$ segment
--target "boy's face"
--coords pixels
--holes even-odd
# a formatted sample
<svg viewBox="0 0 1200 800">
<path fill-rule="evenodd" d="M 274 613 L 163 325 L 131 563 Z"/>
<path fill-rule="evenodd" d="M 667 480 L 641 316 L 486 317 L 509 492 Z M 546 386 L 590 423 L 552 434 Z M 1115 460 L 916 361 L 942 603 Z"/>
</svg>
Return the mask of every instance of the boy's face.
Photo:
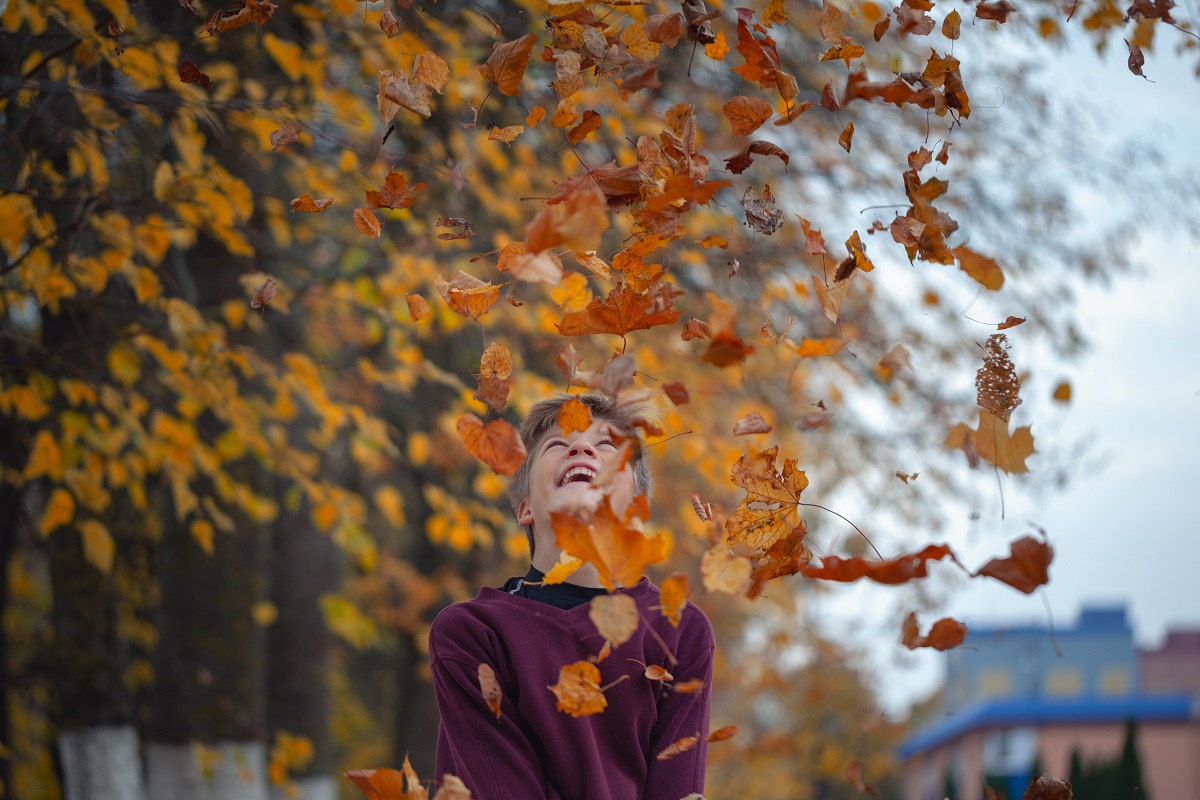
<svg viewBox="0 0 1200 800">
<path fill-rule="evenodd" d="M 617 456 L 618 450 L 612 439 L 611 427 L 607 421 L 595 420 L 587 430 L 573 432 L 566 437 L 556 424 L 540 439 L 529 454 L 532 459 L 528 496 L 518 504 L 517 515 L 520 525 L 534 527 L 539 553 L 546 546 L 554 547 L 554 536 L 550 516 L 551 512 L 574 513 L 584 509 L 596 511 L 601 492 L 591 484 L 604 463 Z M 635 484 L 632 469 L 627 465 L 605 488 L 611 495 L 611 505 L 619 514 L 635 497 Z"/>
</svg>

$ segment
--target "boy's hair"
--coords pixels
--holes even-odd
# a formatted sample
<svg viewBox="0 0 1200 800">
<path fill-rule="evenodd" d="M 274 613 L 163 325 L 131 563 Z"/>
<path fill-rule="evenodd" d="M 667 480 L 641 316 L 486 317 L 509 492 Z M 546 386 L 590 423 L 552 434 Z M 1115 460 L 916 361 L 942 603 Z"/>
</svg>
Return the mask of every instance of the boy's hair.
<svg viewBox="0 0 1200 800">
<path fill-rule="evenodd" d="M 635 405 L 622 405 L 609 396 L 597 394 L 587 394 L 577 398 L 589 408 L 593 421 L 603 420 L 622 435 L 639 437 L 633 423 L 642 415 L 643 409 Z M 559 411 L 563 404 L 576 396 L 560 393 L 534 404 L 520 425 L 519 430 L 522 441 L 528 453 L 532 454 L 534 447 L 547 431 L 557 424 Z M 529 455 L 509 481 L 506 493 L 515 512 L 520 502 L 528 496 L 533 457 Z M 635 491 L 649 499 L 652 489 L 653 479 L 646 453 L 642 450 L 641 455 L 632 463 Z M 526 534 L 529 541 L 531 557 L 534 551 L 533 526 L 526 526 Z"/>
</svg>

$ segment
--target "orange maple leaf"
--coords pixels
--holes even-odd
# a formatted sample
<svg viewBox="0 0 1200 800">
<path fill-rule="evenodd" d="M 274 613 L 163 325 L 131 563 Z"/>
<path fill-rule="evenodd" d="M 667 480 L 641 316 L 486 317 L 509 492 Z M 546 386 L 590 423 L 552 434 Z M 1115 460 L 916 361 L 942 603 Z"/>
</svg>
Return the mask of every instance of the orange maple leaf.
<svg viewBox="0 0 1200 800">
<path fill-rule="evenodd" d="M 632 331 L 673 323 L 679 318 L 680 312 L 671 307 L 678 291 L 670 284 L 656 280 L 645 293 L 637 293 L 627 282 L 621 282 L 602 299 L 595 297 L 583 311 L 565 313 L 563 320 L 555 325 L 560 334 L 567 336 L 598 334 L 611 334 L 623 337 Z"/>
<path fill-rule="evenodd" d="M 600 685 L 601 676 L 597 666 L 587 661 L 581 661 L 561 667 L 558 683 L 548 687 L 557 698 L 557 710 L 567 713 L 574 717 L 590 715 L 602 712 L 608 704 Z"/>
<path fill-rule="evenodd" d="M 498 298 L 501 286 L 481 281 L 460 271 L 450 283 L 437 278 L 433 283 L 449 307 L 457 314 L 477 320 L 489 311 Z"/>
<path fill-rule="evenodd" d="M 1010 544 L 1010 553 L 1009 557 L 991 559 L 973 575 L 978 576 L 983 575 L 1003 582 L 1024 593 L 1029 594 L 1049 581 L 1048 567 L 1053 558 L 1053 548 L 1045 541 L 1041 541 L 1030 536 L 1025 536 Z"/>
<path fill-rule="evenodd" d="M 479 67 L 479 72 L 486 81 L 493 82 L 501 93 L 507 96 L 514 96 L 518 94 L 521 81 L 528 66 L 533 48 L 537 38 L 534 34 L 528 34 L 518 39 L 508 42 L 498 42 L 493 45 L 493 51 L 485 64 Z"/>
<path fill-rule="evenodd" d="M 799 526 L 798 507 L 801 493 L 809 484 L 804 472 L 796 469 L 796 459 L 786 459 L 781 472 L 775 470 L 775 459 L 779 450 L 777 446 L 756 454 L 743 455 L 731 469 L 731 482 L 747 491 L 747 496 L 726 522 L 727 541 L 731 545 L 741 542 L 752 550 L 766 550 Z"/>
<path fill-rule="evenodd" d="M 526 456 L 525 448 L 515 428 L 505 420 L 497 419 L 484 424 L 475 414 L 467 413 L 457 420 L 456 429 L 468 452 L 500 474 L 511 477 L 522 464 Z"/>
<path fill-rule="evenodd" d="M 426 188 L 426 184 L 418 183 L 408 187 L 407 179 L 402 173 L 389 172 L 380 191 L 372 190 L 366 190 L 366 199 L 371 208 L 407 209 L 415 201 L 417 193 Z"/>
<path fill-rule="evenodd" d="M 649 516 L 649 507 L 644 497 L 638 496 L 625 510 L 619 519 L 608 502 L 604 502 L 588 524 L 570 514 L 552 512 L 551 518 L 558 546 L 568 554 L 591 563 L 596 567 L 601 584 L 612 592 L 618 585 L 629 586 L 637 583 L 643 576 L 647 565 L 660 562 L 666 558 L 671 543 L 666 535 L 647 536 L 638 528 Z"/>
<path fill-rule="evenodd" d="M 944 444 L 947 448 L 964 450 L 970 460 L 973 455 L 981 457 L 1007 473 L 1018 474 L 1028 471 L 1024 459 L 1036 452 L 1030 426 L 1019 427 L 1010 434 L 1007 423 L 981 407 L 979 411 L 979 421 L 975 430 L 962 423 L 951 426 Z"/>
</svg>

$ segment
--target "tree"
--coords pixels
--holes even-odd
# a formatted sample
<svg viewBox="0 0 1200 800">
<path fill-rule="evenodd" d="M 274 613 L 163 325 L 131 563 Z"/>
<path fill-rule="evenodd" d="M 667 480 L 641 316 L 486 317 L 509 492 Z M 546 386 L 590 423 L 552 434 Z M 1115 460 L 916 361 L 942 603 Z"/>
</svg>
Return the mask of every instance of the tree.
<svg viewBox="0 0 1200 800">
<path fill-rule="evenodd" d="M 1038 269 L 1039 246 L 1058 236 L 1038 217 L 1056 197 L 995 198 L 981 169 L 995 140 L 974 139 L 964 64 L 946 52 L 960 36 L 1004 36 L 1008 4 L 980 3 L 972 31 L 949 14 L 925 51 L 935 21 L 915 5 L 783 9 L 780 3 L 711 18 L 702 3 L 579 7 L 530 3 L 417 7 L 243 0 L 226 8 L 90 0 L 64 4 L 7 3 L 1 13 L 5 151 L 22 155 L 0 164 L 0 411 L 5 514 L 5 576 L 44 559 L 31 587 L 0 584 L 8 608 L 26 592 L 53 591 L 57 641 L 82 626 L 90 635 L 61 650 L 5 632 L 5 669 L 51 654 L 76 679 L 88 648 L 108 679 L 74 703 L 49 702 L 20 681 L 4 721 L 52 707 L 57 728 L 116 720 L 154 741 L 187 746 L 189 765 L 240 779 L 215 753 L 249 752 L 252 793 L 306 760 L 291 725 L 314 747 L 311 764 L 331 763 L 318 690 L 305 695 L 313 715 L 294 719 L 277 707 L 295 695 L 262 693 L 267 677 L 325 657 L 286 646 L 317 603 L 330 630 L 354 652 L 346 669 L 373 672 L 380 657 L 403 667 L 390 691 L 406 699 L 420 679 L 422 634 L 436 608 L 495 571 L 522 542 L 501 510 L 500 448 L 463 448 L 469 413 L 488 416 L 494 433 L 541 392 L 591 383 L 617 392 L 636 378 L 614 349 L 635 359 L 638 389 L 687 386 L 693 402 L 665 408 L 650 447 L 669 479 L 655 502 L 676 533 L 675 567 L 736 593 L 798 570 L 815 579 L 919 577 L 857 556 L 865 545 L 804 504 L 859 484 L 911 521 L 936 519 L 895 475 L 901 451 L 931 453 L 922 480 L 947 487 L 965 482 L 940 446 L 966 402 L 953 377 L 977 369 L 976 330 L 948 300 Z M 1022 425 L 1005 452 L 1011 408 L 991 394 L 976 428 L 954 427 L 953 445 L 1012 474 L 1024 471 Z M 273 553 L 290 565 L 321 558 L 271 541 L 317 531 L 342 549 L 313 580 L 332 591 L 289 593 L 272 576 Z M 791 496 L 765 531 L 742 495 L 746 480 L 784 481 L 764 454 L 778 442 Z M 1070 343 L 1070 312 L 1049 309 L 1030 288 L 993 305 L 1041 311 L 1051 341 Z M 777 429 L 740 463 L 741 490 L 727 481 L 744 448 L 732 425 L 754 411 Z M 859 225 L 833 210 L 858 207 L 882 185 L 902 210 Z M 731 507 L 730 528 L 709 528 L 691 512 L 690 494 Z M 1137 4 L 1133 48 L 1143 47 L 1170 7 Z M 1097 263 L 1096 250 L 1067 243 L 1055 248 L 1068 276 Z M 854 405 L 898 408 L 909 423 L 883 434 Z M 1122 15 L 1099 9 L 1085 18 L 1096 36 L 1117 37 Z M 568 339 L 589 372 L 560 378 L 554 367 Z M 725 645 L 738 652 L 746 617 L 768 612 L 734 608 Z M 820 467 L 803 501 L 789 458 Z M 394 742 L 416 742 L 414 716 L 396 714 Z M 517 366 L 480 361 L 488 344 L 506 345 Z M 1001 237 L 1014 208 L 1030 208 L 1020 236 Z M 905 369 L 912 351 L 938 367 L 927 377 Z M 1005 255 L 993 262 L 979 242 L 991 240 Z M 885 271 L 902 278 L 899 291 L 876 279 Z M 1038 582 L 1000 567 L 983 573 Z M 911 68 L 887 78 L 893 59 Z"/>
</svg>

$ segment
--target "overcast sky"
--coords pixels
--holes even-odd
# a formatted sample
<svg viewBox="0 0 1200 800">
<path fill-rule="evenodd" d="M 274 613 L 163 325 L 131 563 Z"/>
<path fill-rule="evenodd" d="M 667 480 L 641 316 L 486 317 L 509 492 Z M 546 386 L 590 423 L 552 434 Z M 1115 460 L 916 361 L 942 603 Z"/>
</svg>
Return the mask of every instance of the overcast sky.
<svg viewBox="0 0 1200 800">
<path fill-rule="evenodd" d="M 1090 449 L 1065 491 L 1033 494 L 1011 479 L 1005 485 L 1007 539 L 1016 538 L 1031 520 L 1045 529 L 1057 551 L 1045 596 L 1026 596 L 991 580 L 955 581 L 942 613 L 970 624 L 1046 623 L 1048 602 L 1056 626 L 1070 626 L 1084 604 L 1126 603 L 1139 646 L 1158 646 L 1169 627 L 1200 628 L 1200 509 L 1200 345 L 1197 328 L 1200 282 L 1196 242 L 1181 231 L 1142 241 L 1137 249 L 1142 268 L 1109 287 L 1081 287 L 1078 297 L 1078 318 L 1092 345 L 1086 357 L 1066 365 L 1029 365 L 1047 381 L 1051 373 L 1071 380 L 1074 398 L 1066 412 L 1041 410 L 1032 419 L 1036 438 L 1062 448 L 1081 441 Z M 1178 175 L 1200 172 L 1200 80 L 1193 73 L 1196 55 L 1187 60 L 1148 53 L 1145 71 L 1155 84 L 1131 75 L 1122 52 L 1111 52 L 1102 59 L 1084 47 L 1047 63 L 1044 80 L 1064 97 L 1096 107 L 1117 133 L 1157 143 Z M 897 715 L 940 684 L 944 656 L 934 653 L 910 654 L 895 645 L 896 620 L 873 613 L 892 600 L 871 587 L 851 587 L 818 602 L 817 616 L 845 633 L 847 627 L 868 645 L 887 711 Z M 975 568 L 991 555 L 1000 555 L 993 525 L 986 540 L 970 532 L 976 523 L 963 519 L 957 534 L 965 564 Z M 1178 41 L 1183 35 L 1163 28 L 1159 44 Z M 1028 462 L 1034 477 L 1048 466 L 1036 456 Z"/>
</svg>

